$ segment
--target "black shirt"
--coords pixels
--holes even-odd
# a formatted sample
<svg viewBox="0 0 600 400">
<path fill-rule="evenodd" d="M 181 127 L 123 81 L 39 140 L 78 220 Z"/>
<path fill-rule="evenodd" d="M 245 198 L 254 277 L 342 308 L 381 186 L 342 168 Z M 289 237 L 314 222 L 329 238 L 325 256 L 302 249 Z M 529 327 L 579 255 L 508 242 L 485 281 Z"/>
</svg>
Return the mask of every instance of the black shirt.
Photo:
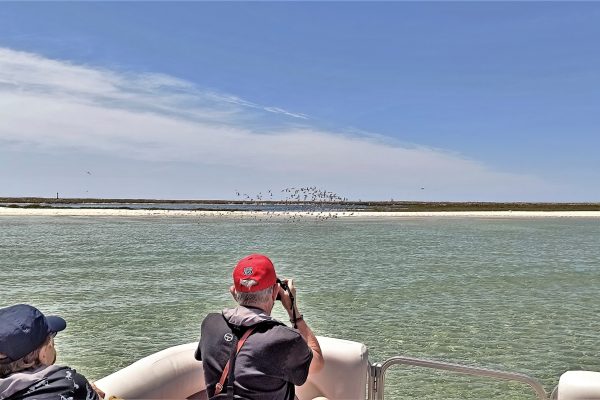
<svg viewBox="0 0 600 400">
<path fill-rule="evenodd" d="M 270 400 L 294 399 L 295 389 L 294 385 L 301 385 L 306 381 L 313 354 L 301 335 L 296 331 L 271 318 L 259 310 L 240 306 L 234 309 L 225 310 L 223 314 L 210 314 L 204 319 L 201 329 L 201 337 L 196 357 L 202 359 L 206 384 L 209 397 L 214 395 L 215 386 L 221 377 L 224 366 L 231 356 L 232 346 L 225 338 L 225 334 L 234 332 L 239 338 L 249 326 L 256 326 L 255 331 L 249 336 L 237 356 L 234 370 L 235 376 L 234 389 L 235 397 L 239 399 Z"/>
</svg>

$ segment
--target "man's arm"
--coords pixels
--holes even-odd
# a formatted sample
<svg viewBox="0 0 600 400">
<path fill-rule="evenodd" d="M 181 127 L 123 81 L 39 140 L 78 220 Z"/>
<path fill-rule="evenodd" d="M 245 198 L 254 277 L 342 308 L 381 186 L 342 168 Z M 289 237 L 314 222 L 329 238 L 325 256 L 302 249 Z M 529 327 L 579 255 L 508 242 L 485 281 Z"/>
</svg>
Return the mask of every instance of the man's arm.
<svg viewBox="0 0 600 400">
<path fill-rule="evenodd" d="M 324 360 L 320 346 L 318 341 L 316 337 L 303 318 L 302 320 L 297 321 L 297 328 L 299 332 L 302 336 L 313 353 L 313 358 L 310 365 L 309 373 L 314 373 L 319 371 L 323 368 L 324 364 Z M 299 316 L 300 315 L 297 311 L 296 315 Z"/>
<path fill-rule="evenodd" d="M 314 373 L 320 371 L 324 365 L 324 360 L 318 340 L 303 318 L 299 319 L 301 315 L 298 309 L 296 293 L 296 289 L 292 278 L 286 282 L 295 300 L 294 305 L 297 328 L 299 332 L 313 353 L 313 357 L 309 369 L 309 373 Z M 293 314 L 292 303 L 289 294 L 279 287 L 281 301 L 289 316 L 291 321 L 293 321 L 294 312 Z"/>
</svg>

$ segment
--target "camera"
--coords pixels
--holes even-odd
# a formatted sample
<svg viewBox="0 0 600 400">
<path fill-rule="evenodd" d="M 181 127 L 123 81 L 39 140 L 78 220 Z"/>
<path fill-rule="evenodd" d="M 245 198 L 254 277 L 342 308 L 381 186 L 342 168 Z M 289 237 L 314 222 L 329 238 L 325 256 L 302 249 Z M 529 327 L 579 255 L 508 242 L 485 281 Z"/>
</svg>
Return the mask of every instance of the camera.
<svg viewBox="0 0 600 400">
<path fill-rule="evenodd" d="M 277 277 L 276 281 L 279 285 L 284 291 L 289 292 L 289 288 L 286 282 L 283 281 L 278 278 Z M 281 300 L 281 298 L 280 294 L 278 294 L 276 300 Z"/>
</svg>

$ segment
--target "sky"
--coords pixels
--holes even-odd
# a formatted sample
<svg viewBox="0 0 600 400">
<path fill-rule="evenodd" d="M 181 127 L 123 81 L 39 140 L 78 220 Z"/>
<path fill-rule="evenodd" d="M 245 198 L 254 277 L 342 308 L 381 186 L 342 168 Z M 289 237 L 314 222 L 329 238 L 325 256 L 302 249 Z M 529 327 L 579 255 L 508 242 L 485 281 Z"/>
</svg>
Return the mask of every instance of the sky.
<svg viewBox="0 0 600 400">
<path fill-rule="evenodd" d="M 283 199 L 285 188 L 316 186 L 352 200 L 600 202 L 600 23 L 600 2 L 225 2 L 37 3 L 1 2 L 0 7 L 0 197 L 19 196 L 117 198 L 194 199 L 237 199 L 236 193 L 256 194 L 271 191 Z"/>
</svg>

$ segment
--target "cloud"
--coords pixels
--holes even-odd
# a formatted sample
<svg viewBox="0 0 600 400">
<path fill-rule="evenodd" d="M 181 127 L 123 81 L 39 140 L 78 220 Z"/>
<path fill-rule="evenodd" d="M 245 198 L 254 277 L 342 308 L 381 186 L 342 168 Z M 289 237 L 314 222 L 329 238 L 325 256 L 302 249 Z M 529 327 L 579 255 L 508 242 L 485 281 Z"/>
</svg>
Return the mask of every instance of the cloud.
<svg viewBox="0 0 600 400">
<path fill-rule="evenodd" d="M 222 182 L 251 187 L 264 183 L 300 185 L 318 184 L 339 191 L 352 198 L 459 200 L 523 200 L 550 188 L 536 177 L 494 171 L 479 162 L 437 149 L 391 144 L 370 136 L 329 131 L 309 124 L 309 116 L 275 107 L 267 107 L 230 95 L 201 90 L 192 83 L 161 74 L 136 74 L 48 59 L 39 55 L 0 48 L 0 142 L 4 151 L 55 154 L 84 153 L 129 159 L 133 162 L 180 163 L 222 172 Z M 213 195 L 224 195 L 222 188 Z"/>
</svg>

